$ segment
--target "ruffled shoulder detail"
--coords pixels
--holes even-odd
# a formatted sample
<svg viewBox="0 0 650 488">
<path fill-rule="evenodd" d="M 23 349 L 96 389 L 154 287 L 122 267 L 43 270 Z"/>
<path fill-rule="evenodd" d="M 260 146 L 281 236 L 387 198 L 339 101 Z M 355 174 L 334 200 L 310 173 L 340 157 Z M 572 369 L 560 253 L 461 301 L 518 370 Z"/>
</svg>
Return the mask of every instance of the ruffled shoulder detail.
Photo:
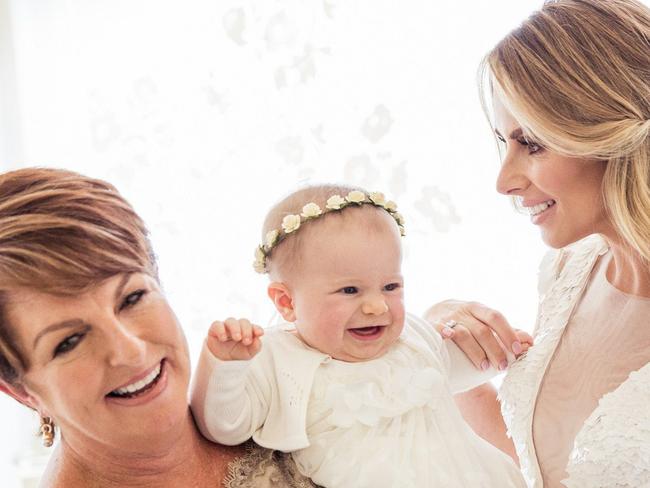
<svg viewBox="0 0 650 488">
<path fill-rule="evenodd" d="M 337 383 L 329 385 L 325 393 L 325 403 L 331 406 L 332 410 L 328 420 L 332 426 L 346 428 L 357 422 L 370 427 L 377 425 L 381 418 L 392 418 L 400 416 L 413 409 L 428 405 L 432 407 L 446 390 L 443 386 L 444 380 L 441 373 L 429 367 L 418 371 L 406 369 L 394 369 L 386 371 L 389 375 L 380 380 L 348 384 Z"/>
<path fill-rule="evenodd" d="M 266 449 L 249 442 L 247 446 L 245 455 L 233 461 L 229 464 L 228 474 L 222 484 L 223 488 L 274 488 L 278 487 L 295 488 L 319 488 L 310 479 L 300 474 L 290 454 Z"/>
<path fill-rule="evenodd" d="M 358 422 L 369 427 L 375 426 L 383 418 L 391 418 L 400 416 L 411 410 L 427 405 L 433 408 L 441 397 L 448 393 L 446 378 L 437 366 L 405 344 L 399 342 L 393 349 L 380 358 L 372 361 L 357 363 L 341 363 L 333 361 L 321 367 L 319 372 L 320 378 L 314 383 L 313 400 L 317 405 L 327 406 L 331 411 L 327 420 L 331 426 L 347 428 Z"/>
<path fill-rule="evenodd" d="M 606 487 L 650 487 L 650 362 L 641 369 L 631 373 L 628 378 L 618 388 L 602 397 L 597 407 L 585 423 L 576 438 L 567 468 L 568 478 L 562 483 L 569 488 L 579 488 L 587 486 L 595 488 Z"/>
<path fill-rule="evenodd" d="M 538 271 L 538 294 L 540 298 L 546 294 L 558 277 L 559 273 L 561 270 L 562 262 L 566 257 L 567 253 L 560 249 L 550 249 L 545 254 L 540 263 Z"/>
<path fill-rule="evenodd" d="M 529 485 L 534 487 L 542 486 L 532 436 L 532 418 L 540 383 L 573 309 L 577 303 L 598 257 L 607 251 L 607 245 L 603 238 L 597 235 L 592 235 L 567 248 L 548 254 L 542 264 L 540 280 L 544 279 L 550 281 L 544 285 L 545 291 L 540 297 L 535 336 L 535 345 L 529 349 L 525 355 L 510 366 L 499 393 L 503 417 L 508 428 L 508 434 L 513 440 L 519 458 L 522 471 Z"/>
</svg>

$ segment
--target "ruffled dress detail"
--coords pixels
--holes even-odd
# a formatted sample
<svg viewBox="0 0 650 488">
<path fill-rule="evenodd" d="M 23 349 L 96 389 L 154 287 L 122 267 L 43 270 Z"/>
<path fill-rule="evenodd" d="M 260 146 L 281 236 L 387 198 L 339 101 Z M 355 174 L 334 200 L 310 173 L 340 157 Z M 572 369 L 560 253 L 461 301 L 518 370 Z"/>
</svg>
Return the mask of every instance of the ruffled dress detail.
<svg viewBox="0 0 650 488">
<path fill-rule="evenodd" d="M 414 487 L 525 487 L 518 470 L 510 458 L 475 435 L 464 422 L 452 398 L 446 377 L 445 365 L 438 352 L 422 351 L 401 340 L 381 358 L 367 362 L 349 363 L 332 360 L 320 366 L 314 379 L 307 419 L 307 432 L 311 446 L 293 453 L 300 470 L 318 484 L 331 488 L 342 487 Z"/>
</svg>

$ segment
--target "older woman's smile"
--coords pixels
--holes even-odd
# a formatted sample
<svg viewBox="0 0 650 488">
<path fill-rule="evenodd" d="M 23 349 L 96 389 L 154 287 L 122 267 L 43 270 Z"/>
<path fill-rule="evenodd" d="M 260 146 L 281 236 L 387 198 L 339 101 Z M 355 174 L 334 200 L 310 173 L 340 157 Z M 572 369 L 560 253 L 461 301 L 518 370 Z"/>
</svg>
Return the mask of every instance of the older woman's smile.
<svg viewBox="0 0 650 488">
<path fill-rule="evenodd" d="M 155 366 L 155 367 L 131 380 L 125 385 L 115 389 L 110 392 L 106 397 L 129 398 L 138 397 L 151 390 L 154 386 L 158 384 L 162 376 L 164 360 Z"/>
<path fill-rule="evenodd" d="M 45 446 L 58 445 L 40 485 L 50 488 L 152 486 L 186 486 L 207 487 L 220 486 L 227 476 L 231 461 L 250 458 L 251 470 L 256 469 L 260 461 L 242 450 L 210 443 L 201 437 L 188 406 L 187 394 L 190 376 L 189 350 L 182 329 L 158 282 L 156 261 L 144 223 L 113 187 L 107 183 L 63 170 L 29 168 L 0 175 L 0 330 L 0 389 L 40 414 L 42 434 Z M 268 472 L 278 472 L 275 460 L 263 469 Z M 243 477 L 261 487 L 250 473 Z M 18 216 L 20 231 L 14 225 Z"/>
</svg>

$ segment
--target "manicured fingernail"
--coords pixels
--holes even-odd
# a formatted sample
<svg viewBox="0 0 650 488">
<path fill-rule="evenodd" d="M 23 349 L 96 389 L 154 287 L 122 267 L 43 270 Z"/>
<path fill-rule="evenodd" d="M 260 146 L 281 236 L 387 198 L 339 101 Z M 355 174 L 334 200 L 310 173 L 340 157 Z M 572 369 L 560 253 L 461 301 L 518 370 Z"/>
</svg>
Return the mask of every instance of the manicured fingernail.
<svg viewBox="0 0 650 488">
<path fill-rule="evenodd" d="M 503 359 L 499 364 L 499 370 L 504 370 L 508 367 L 508 363 L 507 360 Z"/>
<path fill-rule="evenodd" d="M 442 335 L 446 337 L 450 337 L 453 335 L 453 331 L 452 329 L 448 327 L 444 327 L 442 330 Z"/>
<path fill-rule="evenodd" d="M 486 358 L 481 364 L 481 368 L 484 372 L 485 371 L 490 367 L 490 364 L 488 360 Z"/>
<path fill-rule="evenodd" d="M 517 355 L 521 354 L 522 351 L 522 347 L 520 342 L 518 341 L 514 341 L 512 344 L 512 350 L 515 355 Z"/>
</svg>

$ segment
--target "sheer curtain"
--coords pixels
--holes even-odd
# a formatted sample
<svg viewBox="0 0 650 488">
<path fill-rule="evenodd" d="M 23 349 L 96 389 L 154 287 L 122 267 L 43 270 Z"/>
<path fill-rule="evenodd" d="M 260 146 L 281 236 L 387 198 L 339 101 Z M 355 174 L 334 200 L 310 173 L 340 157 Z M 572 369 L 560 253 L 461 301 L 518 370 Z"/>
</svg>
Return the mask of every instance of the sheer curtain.
<svg viewBox="0 0 650 488">
<path fill-rule="evenodd" d="M 195 358 L 206 327 L 216 318 L 241 314 L 267 325 L 273 313 L 265 295 L 265 279 L 251 271 L 252 251 L 258 240 L 263 216 L 272 203 L 300 185 L 311 182 L 344 181 L 381 191 L 397 201 L 407 221 L 405 267 L 407 307 L 419 314 L 432 302 L 449 297 L 479 300 L 502 311 L 518 328 L 531 329 L 536 307 L 535 274 L 544 249 L 535 228 L 493 189 L 499 165 L 498 154 L 477 98 L 476 68 L 483 54 L 541 2 L 537 0 L 434 2 L 374 0 L 275 1 L 271 0 L 207 1 L 0 0 L 0 82 L 0 116 L 2 171 L 34 164 L 68 168 L 112 181 L 148 222 L 159 259 L 163 286 L 186 331 Z M 48 455 L 36 440 L 37 416 L 0 395 L 1 470 L 6 488 L 33 486 Z"/>
</svg>

